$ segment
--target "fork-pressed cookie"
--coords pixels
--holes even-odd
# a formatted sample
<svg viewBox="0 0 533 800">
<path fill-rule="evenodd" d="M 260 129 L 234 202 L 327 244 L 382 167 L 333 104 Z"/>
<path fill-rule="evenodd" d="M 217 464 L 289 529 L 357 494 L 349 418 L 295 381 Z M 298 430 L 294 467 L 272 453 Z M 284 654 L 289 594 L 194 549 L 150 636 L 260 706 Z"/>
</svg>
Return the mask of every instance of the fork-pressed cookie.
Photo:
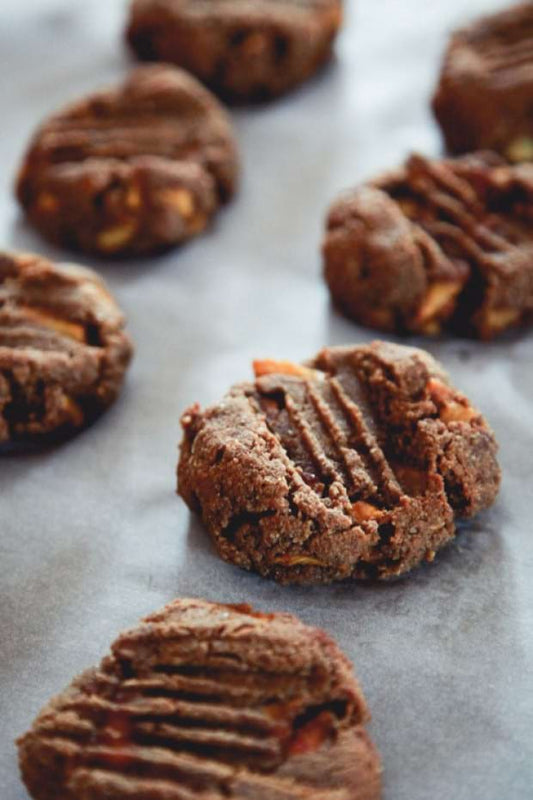
<svg viewBox="0 0 533 800">
<path fill-rule="evenodd" d="M 27 440 L 39 440 L 72 432 L 88 424 L 117 398 L 132 354 L 132 344 L 124 329 L 124 317 L 101 278 L 91 270 L 75 265 L 54 264 L 40 256 L 2 253 L 0 257 L 0 445 Z"/>
<path fill-rule="evenodd" d="M 197 235 L 204 230 L 221 205 L 231 197 L 236 187 L 238 164 L 234 134 L 228 117 L 216 99 L 190 75 L 172 66 L 150 65 L 136 68 L 119 86 L 98 92 L 71 105 L 49 118 L 34 135 L 19 172 L 16 189 L 18 198 L 29 219 L 46 238 L 68 247 L 107 256 L 144 254 L 170 247 Z"/>
<path fill-rule="evenodd" d="M 533 165 L 509 166 L 496 154 L 478 153 L 455 159 L 433 160 L 418 155 L 410 157 L 403 168 L 341 195 L 329 210 L 323 247 L 325 277 L 335 304 L 347 315 L 370 327 L 402 333 L 437 334 L 447 330 L 484 339 L 493 338 L 507 329 L 531 324 L 533 308 Z"/>
<path fill-rule="evenodd" d="M 496 150 L 512 162 L 533 161 L 533 119 L 531 111 L 533 104 L 533 3 L 525 2 L 477 20 L 452 35 L 445 56 L 439 83 L 433 101 L 433 109 L 442 129 L 447 147 L 451 153 L 462 153 L 480 149 Z"/>
<path fill-rule="evenodd" d="M 216 92 L 231 100 L 243 101 L 267 99 L 293 88 L 313 75 L 331 56 L 334 41 L 342 22 L 342 0 L 133 0 L 127 34 L 130 45 L 139 58 L 175 63 L 190 71 Z"/>
<path fill-rule="evenodd" d="M 191 509 L 199 514 L 223 559 L 286 583 L 319 583 L 348 578 L 387 578 L 401 574 L 425 560 L 433 560 L 435 553 L 455 535 L 455 517 L 470 517 L 493 503 L 500 479 L 494 436 L 480 413 L 451 385 L 437 363 L 425 351 L 376 341 L 371 345 L 324 349 L 305 367 L 285 362 L 256 361 L 256 381 L 235 385 L 221 402 L 203 411 L 195 404 L 181 418 L 184 431 L 178 467 L 178 491 Z"/>
<path fill-rule="evenodd" d="M 364 727 L 368 717 L 365 702 L 348 660 L 324 632 L 305 625 L 289 614 L 261 614 L 244 605 L 231 606 L 196 600 L 177 600 L 118 637 L 99 667 L 86 671 L 43 709 L 28 732 L 18 740 L 20 766 L 24 781 L 34 800 L 230 800 L 378 800 L 380 796 L 380 761 Z"/>
</svg>

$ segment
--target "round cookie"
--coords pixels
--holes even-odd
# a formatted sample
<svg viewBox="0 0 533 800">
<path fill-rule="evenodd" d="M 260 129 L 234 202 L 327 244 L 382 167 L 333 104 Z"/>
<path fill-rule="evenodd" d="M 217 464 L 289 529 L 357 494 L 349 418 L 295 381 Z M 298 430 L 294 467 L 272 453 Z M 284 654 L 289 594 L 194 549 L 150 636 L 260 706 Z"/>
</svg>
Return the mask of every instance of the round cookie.
<svg viewBox="0 0 533 800">
<path fill-rule="evenodd" d="M 321 583 L 348 578 L 388 578 L 401 574 L 434 556 L 455 534 L 455 517 L 470 517 L 493 503 L 500 481 L 494 437 L 481 414 L 451 385 L 437 363 L 424 351 L 375 341 L 372 345 L 325 349 L 305 367 L 285 362 L 255 362 L 256 381 L 235 385 L 221 402 L 203 411 L 195 404 L 181 418 L 184 431 L 178 467 L 178 492 L 203 521 L 222 559 L 285 583 Z"/>
<path fill-rule="evenodd" d="M 431 160 L 418 155 L 410 158 L 402 169 L 342 194 L 329 210 L 323 247 L 325 276 L 334 302 L 346 315 L 367 326 L 393 332 L 437 335 L 445 330 L 482 339 L 491 339 L 508 329 L 531 324 L 533 308 L 533 235 L 531 229 L 531 200 L 533 196 L 533 168 L 529 165 L 510 166 L 495 154 L 478 153 L 456 159 Z"/>
<path fill-rule="evenodd" d="M 62 436 L 87 425 L 116 399 L 124 379 L 124 375 L 132 355 L 132 345 L 124 329 L 124 317 L 101 279 L 91 270 L 72 265 L 55 265 L 39 256 L 0 254 L 0 446 L 5 447 L 19 441 L 40 440 Z"/>
<path fill-rule="evenodd" d="M 17 197 L 32 223 L 50 240 L 68 247 L 108 256 L 120 256 L 157 251 L 187 240 L 203 231 L 220 206 L 235 192 L 238 168 L 234 135 L 228 118 L 218 101 L 191 76 L 171 66 L 151 65 L 135 69 L 119 87 L 96 93 L 66 108 L 48 119 L 36 133 L 25 156 L 17 181 Z"/>
<path fill-rule="evenodd" d="M 222 0 L 133 0 L 127 36 L 129 43 L 140 59 L 158 60 L 175 63 L 192 72 L 215 91 L 228 99 L 240 101 L 261 100 L 281 94 L 308 79 L 331 57 L 333 43 L 342 22 L 342 0 Z"/>
<path fill-rule="evenodd" d="M 439 83 L 433 101 L 433 109 L 444 135 L 447 147 L 451 153 L 461 153 L 481 149 L 495 150 L 511 161 L 533 161 L 533 121 L 531 110 L 533 103 L 533 4 L 529 2 L 520 4 L 495 14 L 481 18 L 453 34 L 446 52 Z"/>
<path fill-rule="evenodd" d="M 246 606 L 227 606 L 199 600 L 177 600 L 117 638 L 100 666 L 84 673 L 42 710 L 30 730 L 18 740 L 20 766 L 24 782 L 34 800 L 262 800 L 377 800 L 380 796 L 380 762 L 363 724 L 368 718 L 364 699 L 347 658 L 323 631 L 306 626 L 289 614 L 261 614 Z"/>
</svg>

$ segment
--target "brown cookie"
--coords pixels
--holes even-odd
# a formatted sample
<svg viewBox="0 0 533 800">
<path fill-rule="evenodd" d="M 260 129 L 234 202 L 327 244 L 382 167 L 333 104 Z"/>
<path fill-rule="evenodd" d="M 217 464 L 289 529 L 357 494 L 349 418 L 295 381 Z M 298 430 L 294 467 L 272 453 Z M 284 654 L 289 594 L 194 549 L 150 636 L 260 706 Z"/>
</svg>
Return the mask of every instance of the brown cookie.
<svg viewBox="0 0 533 800">
<path fill-rule="evenodd" d="M 476 21 L 467 27 L 454 33 L 447 48 L 438 87 L 433 100 L 433 109 L 443 131 L 447 147 L 453 153 L 460 153 L 481 149 L 491 149 L 499 152 L 511 161 L 533 161 L 533 118 L 531 112 L 533 104 L 533 3 L 527 2 Z"/>
<path fill-rule="evenodd" d="M 218 101 L 192 77 L 173 67 L 153 65 L 138 68 L 118 87 L 97 93 L 66 108 L 47 120 L 36 133 L 25 157 L 18 177 L 17 195 L 30 220 L 48 239 L 69 247 L 109 256 L 152 252 L 174 245 L 198 234 L 205 228 L 217 210 L 234 192 L 238 170 L 235 141 L 229 120 Z"/>
<path fill-rule="evenodd" d="M 500 481 L 494 437 L 481 414 L 451 385 L 435 361 L 425 351 L 379 342 L 366 346 L 324 349 L 305 367 L 283 362 L 255 362 L 256 381 L 235 385 L 221 402 L 205 411 L 194 405 L 181 418 L 184 432 L 178 469 L 178 491 L 191 509 L 199 513 L 223 559 L 286 583 L 320 583 L 352 577 L 388 578 L 405 572 L 425 560 L 433 561 L 436 551 L 455 535 L 454 517 L 470 517 L 493 503 Z"/>
<path fill-rule="evenodd" d="M 375 800 L 380 797 L 380 765 L 378 756 L 363 726 L 368 716 L 363 696 L 348 661 L 328 635 L 286 614 L 259 614 L 247 606 L 227 606 L 199 600 L 177 600 L 118 638 L 99 667 L 85 672 L 39 714 L 30 731 L 18 741 L 20 765 L 24 781 L 34 800 L 226 800 Z"/>
<path fill-rule="evenodd" d="M 66 434 L 86 425 L 115 400 L 120 390 L 132 352 L 131 342 L 124 330 L 124 317 L 101 279 L 91 270 L 72 265 L 55 265 L 39 256 L 0 254 L 0 444 Z"/>
<path fill-rule="evenodd" d="M 344 313 L 367 326 L 402 333 L 439 334 L 444 328 L 488 340 L 509 328 L 530 324 L 533 310 L 533 166 L 508 166 L 495 154 L 479 153 L 464 158 L 438 161 L 416 156 L 410 158 L 403 169 L 342 195 L 330 209 L 323 249 L 326 279 L 334 301 Z"/>
<path fill-rule="evenodd" d="M 261 100 L 278 95 L 300 84 L 316 72 L 331 56 L 333 43 L 342 22 L 342 0 L 133 0 L 127 39 L 138 57 L 147 60 L 160 60 L 175 63 L 192 72 L 215 91 L 230 100 Z"/>
</svg>

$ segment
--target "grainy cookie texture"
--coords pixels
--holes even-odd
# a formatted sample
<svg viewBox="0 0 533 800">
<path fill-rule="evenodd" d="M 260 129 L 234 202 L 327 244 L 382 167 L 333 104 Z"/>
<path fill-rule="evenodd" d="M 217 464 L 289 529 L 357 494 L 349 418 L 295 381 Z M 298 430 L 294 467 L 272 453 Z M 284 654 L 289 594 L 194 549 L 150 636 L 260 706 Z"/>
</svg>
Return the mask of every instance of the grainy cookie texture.
<svg viewBox="0 0 533 800">
<path fill-rule="evenodd" d="M 380 796 L 380 763 L 363 725 L 369 715 L 349 662 L 324 632 L 306 626 L 289 614 L 259 614 L 247 606 L 226 606 L 199 600 L 177 600 L 117 639 L 100 666 L 84 673 L 43 709 L 30 730 L 18 742 L 22 776 L 34 800 L 282 800 L 377 800 Z"/>
<path fill-rule="evenodd" d="M 533 104 L 533 4 L 528 2 L 520 4 L 496 14 L 482 18 L 453 34 L 446 52 L 439 84 L 433 100 L 434 111 L 443 131 L 447 147 L 454 154 L 485 148 L 497 151 L 512 161 L 533 161 L 533 118 L 531 112 Z"/>
<path fill-rule="evenodd" d="M 199 512 L 223 559 L 286 583 L 318 583 L 347 578 L 388 578 L 405 572 L 425 560 L 432 560 L 438 550 L 455 535 L 455 517 L 470 517 L 493 503 L 500 480 L 494 437 L 481 414 L 451 385 L 435 361 L 421 350 L 377 342 L 367 346 L 323 349 L 306 367 L 283 362 L 255 362 L 256 381 L 235 385 L 221 402 L 205 411 L 194 405 L 181 418 L 184 432 L 178 469 L 178 491 L 192 510 Z"/>
<path fill-rule="evenodd" d="M 36 133 L 25 156 L 18 178 L 17 195 L 31 222 L 48 238 L 69 247 L 108 256 L 119 256 L 160 250 L 195 236 L 205 228 L 221 204 L 230 198 L 236 187 L 238 165 L 234 135 L 228 118 L 217 100 L 192 77 L 174 67 L 154 65 L 137 68 L 120 86 L 99 92 L 69 106 L 47 120 Z"/>
<path fill-rule="evenodd" d="M 432 335 L 448 330 L 485 339 L 493 338 L 507 329 L 531 323 L 533 308 L 533 165 L 508 166 L 496 154 L 478 153 L 456 159 L 432 160 L 413 155 L 402 169 L 341 195 L 330 209 L 323 248 L 325 276 L 335 303 L 349 316 L 367 326 L 403 333 L 410 332 Z"/>
<path fill-rule="evenodd" d="M 39 256 L 0 254 L 0 444 L 62 435 L 84 426 L 115 400 L 121 387 L 132 352 L 131 342 L 124 330 L 124 317 L 101 279 L 92 271 L 75 265 L 55 265 Z"/>
<path fill-rule="evenodd" d="M 342 0 L 133 0 L 127 36 L 130 45 L 140 58 L 173 62 L 192 72 L 215 91 L 231 100 L 259 100 L 278 95 L 298 85 L 315 73 L 331 56 L 333 43 L 342 21 Z"/>
</svg>

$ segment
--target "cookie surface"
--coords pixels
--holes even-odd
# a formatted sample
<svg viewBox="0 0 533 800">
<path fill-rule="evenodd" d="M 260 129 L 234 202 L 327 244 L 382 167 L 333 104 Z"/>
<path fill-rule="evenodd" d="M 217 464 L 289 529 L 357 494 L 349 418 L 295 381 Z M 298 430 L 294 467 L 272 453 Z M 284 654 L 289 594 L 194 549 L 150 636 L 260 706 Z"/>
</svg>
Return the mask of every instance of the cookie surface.
<svg viewBox="0 0 533 800">
<path fill-rule="evenodd" d="M 342 21 L 342 0 L 133 0 L 127 39 L 139 58 L 176 63 L 190 71 L 216 92 L 231 100 L 260 100 L 281 94 L 308 79 L 330 58 L 334 40 Z"/>
<path fill-rule="evenodd" d="M 533 103 L 533 3 L 522 3 L 507 10 L 478 20 L 469 26 L 453 33 L 446 52 L 439 83 L 433 101 L 433 109 L 442 129 L 448 149 L 453 153 L 460 153 L 481 149 L 490 149 L 499 152 L 511 161 L 533 161 L 533 121 L 531 110 Z"/>
<path fill-rule="evenodd" d="M 17 197 L 32 223 L 49 239 L 68 247 L 108 256 L 147 253 L 167 248 L 199 234 L 207 225 L 221 204 L 230 198 L 235 190 L 238 170 L 235 141 L 229 120 L 218 101 L 192 77 L 173 66 L 151 65 L 136 69 L 118 87 L 96 93 L 64 109 L 44 122 L 35 135 L 25 156 L 17 181 Z"/>
<path fill-rule="evenodd" d="M 533 308 L 533 235 L 530 230 L 533 213 L 533 167 L 527 164 L 511 167 L 494 154 L 480 153 L 457 159 L 434 160 L 412 155 L 403 169 L 344 194 L 330 208 L 323 247 L 325 275 L 333 300 L 346 315 L 369 327 L 402 333 L 438 334 L 447 330 L 484 339 L 493 338 L 507 329 L 531 324 Z"/>
<path fill-rule="evenodd" d="M 83 674 L 41 712 L 30 730 L 18 741 L 21 772 L 30 794 L 37 800 L 223 800 L 375 800 L 380 797 L 380 761 L 364 728 L 368 711 L 349 662 L 326 634 L 286 614 L 260 614 L 245 606 L 226 606 L 199 600 L 177 600 L 118 638 L 99 667 Z"/>
<path fill-rule="evenodd" d="M 124 317 L 101 279 L 91 270 L 72 265 L 55 265 L 43 258 L 31 255 L 0 254 L 0 444 L 63 435 L 85 426 L 113 402 L 119 393 L 132 352 L 131 342 L 124 330 Z"/>
<path fill-rule="evenodd" d="M 494 437 L 482 416 L 449 383 L 435 361 L 422 350 L 377 342 L 367 346 L 325 349 L 306 367 L 280 362 L 256 362 L 256 381 L 235 385 L 220 403 L 204 411 L 195 405 L 182 416 L 184 432 L 178 468 L 178 491 L 192 510 L 199 513 L 223 559 L 286 583 L 320 583 L 352 577 L 388 578 L 405 572 L 425 560 L 432 560 L 437 550 L 455 535 L 454 517 L 469 517 L 492 503 L 498 491 L 499 477 Z"/>
</svg>

